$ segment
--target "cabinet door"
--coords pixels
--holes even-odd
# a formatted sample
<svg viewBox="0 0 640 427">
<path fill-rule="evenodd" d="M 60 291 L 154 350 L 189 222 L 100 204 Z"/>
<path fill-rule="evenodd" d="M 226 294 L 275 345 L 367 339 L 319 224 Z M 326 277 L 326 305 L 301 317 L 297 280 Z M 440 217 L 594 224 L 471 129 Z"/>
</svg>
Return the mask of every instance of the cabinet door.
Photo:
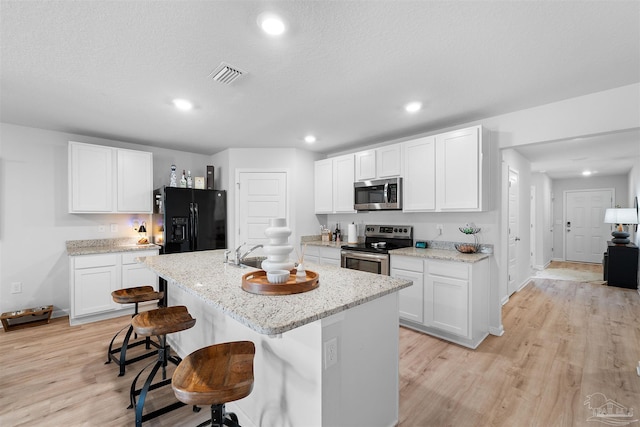
<svg viewBox="0 0 640 427">
<path fill-rule="evenodd" d="M 68 166 L 69 170 L 69 212 L 73 213 L 88 212 L 113 212 L 114 148 L 74 142 L 69 142 Z"/>
<path fill-rule="evenodd" d="M 333 213 L 333 159 L 326 159 L 326 160 L 316 161 L 314 167 L 314 193 L 315 213 Z"/>
<path fill-rule="evenodd" d="M 341 261 L 340 248 L 326 247 L 319 247 L 319 260 L 320 264 L 329 265 L 340 267 Z"/>
<path fill-rule="evenodd" d="M 422 324 L 424 321 L 424 292 L 423 273 L 397 269 L 391 269 L 391 277 L 413 281 L 413 285 L 398 292 L 399 296 L 399 314 L 401 318 Z"/>
<path fill-rule="evenodd" d="M 357 181 L 362 181 L 374 179 L 376 178 L 376 150 L 367 150 L 355 154 L 355 177 Z"/>
<path fill-rule="evenodd" d="M 470 339 L 469 316 L 469 266 L 461 263 L 433 261 L 428 261 L 425 287 L 425 325 Z"/>
<path fill-rule="evenodd" d="M 117 212 L 151 213 L 152 209 L 153 189 L 153 166 L 152 153 L 139 151 L 119 149 L 117 153 Z"/>
<path fill-rule="evenodd" d="M 406 142 L 404 146 L 404 174 L 403 189 L 404 193 L 403 208 L 404 211 L 434 211 L 436 206 L 435 193 L 435 178 L 436 174 L 435 170 L 436 166 L 435 161 L 435 137 L 425 137 L 419 139 Z"/>
<path fill-rule="evenodd" d="M 480 127 L 473 127 L 436 136 L 436 155 L 437 159 L 436 180 L 437 186 L 436 195 L 437 210 L 480 210 L 480 162 L 481 158 L 480 133 Z"/>
<path fill-rule="evenodd" d="M 353 155 L 347 155 L 333 159 L 333 180 L 334 186 L 333 193 L 334 197 L 333 204 L 333 211 L 337 213 L 350 213 L 354 212 L 354 159 Z"/>
<path fill-rule="evenodd" d="M 401 176 L 402 174 L 402 144 L 394 144 L 376 149 L 376 176 L 379 178 L 385 178 Z"/>
<path fill-rule="evenodd" d="M 118 280 L 117 273 L 117 266 L 108 266 L 75 270 L 74 275 L 74 290 L 73 294 L 74 316 L 80 316 L 93 314 L 101 312 L 110 311 L 115 309 L 115 305 L 112 300 L 111 293 L 117 289 Z"/>
</svg>

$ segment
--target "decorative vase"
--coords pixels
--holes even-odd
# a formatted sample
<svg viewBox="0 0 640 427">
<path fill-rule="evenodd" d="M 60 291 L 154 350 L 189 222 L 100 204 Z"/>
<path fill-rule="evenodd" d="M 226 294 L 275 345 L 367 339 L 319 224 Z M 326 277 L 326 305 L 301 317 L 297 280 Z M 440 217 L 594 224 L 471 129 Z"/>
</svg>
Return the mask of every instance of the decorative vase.
<svg viewBox="0 0 640 427">
<path fill-rule="evenodd" d="M 270 220 L 269 227 L 265 230 L 265 234 L 268 239 L 268 244 L 263 247 L 263 251 L 268 258 L 262 262 L 261 266 L 264 271 L 283 270 L 292 270 L 295 264 L 288 258 L 293 249 L 292 245 L 288 245 L 288 238 L 291 234 L 291 230 L 287 227 L 285 218 L 274 218 Z"/>
</svg>

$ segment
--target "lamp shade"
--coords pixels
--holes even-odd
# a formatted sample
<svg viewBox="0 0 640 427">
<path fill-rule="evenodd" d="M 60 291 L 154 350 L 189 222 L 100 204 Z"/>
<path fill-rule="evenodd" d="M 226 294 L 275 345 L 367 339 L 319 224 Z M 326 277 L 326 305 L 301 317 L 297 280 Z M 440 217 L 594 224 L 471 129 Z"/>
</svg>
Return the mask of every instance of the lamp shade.
<svg viewBox="0 0 640 427">
<path fill-rule="evenodd" d="M 615 224 L 638 224 L 638 215 L 636 210 L 632 208 L 609 208 L 611 209 L 606 209 L 604 223 Z"/>
</svg>

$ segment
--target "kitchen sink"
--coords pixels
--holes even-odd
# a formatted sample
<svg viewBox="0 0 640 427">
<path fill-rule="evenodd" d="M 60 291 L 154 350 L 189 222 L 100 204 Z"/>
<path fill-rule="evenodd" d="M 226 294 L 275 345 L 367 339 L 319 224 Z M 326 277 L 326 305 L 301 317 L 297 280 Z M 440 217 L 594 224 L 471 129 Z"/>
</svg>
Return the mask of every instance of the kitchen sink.
<svg viewBox="0 0 640 427">
<path fill-rule="evenodd" d="M 230 260 L 229 265 L 235 266 L 241 268 L 248 268 L 246 267 L 255 268 L 261 268 L 261 263 L 267 258 L 262 256 L 263 257 L 249 257 L 244 259 L 240 265 L 237 265 L 231 261 Z"/>
</svg>

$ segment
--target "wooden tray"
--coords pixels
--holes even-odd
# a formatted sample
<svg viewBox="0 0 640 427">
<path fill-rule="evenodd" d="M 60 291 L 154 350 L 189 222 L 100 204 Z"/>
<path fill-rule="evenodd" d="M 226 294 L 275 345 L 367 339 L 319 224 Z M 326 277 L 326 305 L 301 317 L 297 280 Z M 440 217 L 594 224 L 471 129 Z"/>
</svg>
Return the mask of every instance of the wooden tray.
<svg viewBox="0 0 640 427">
<path fill-rule="evenodd" d="M 268 281 L 267 274 L 264 270 L 260 270 L 244 274 L 242 278 L 242 289 L 251 293 L 263 295 L 287 295 L 305 292 L 312 290 L 318 287 L 319 283 L 319 277 L 318 273 L 306 269 L 306 278 L 297 278 L 296 275 L 297 270 L 291 270 L 290 278 L 284 283 L 275 284 Z"/>
</svg>

